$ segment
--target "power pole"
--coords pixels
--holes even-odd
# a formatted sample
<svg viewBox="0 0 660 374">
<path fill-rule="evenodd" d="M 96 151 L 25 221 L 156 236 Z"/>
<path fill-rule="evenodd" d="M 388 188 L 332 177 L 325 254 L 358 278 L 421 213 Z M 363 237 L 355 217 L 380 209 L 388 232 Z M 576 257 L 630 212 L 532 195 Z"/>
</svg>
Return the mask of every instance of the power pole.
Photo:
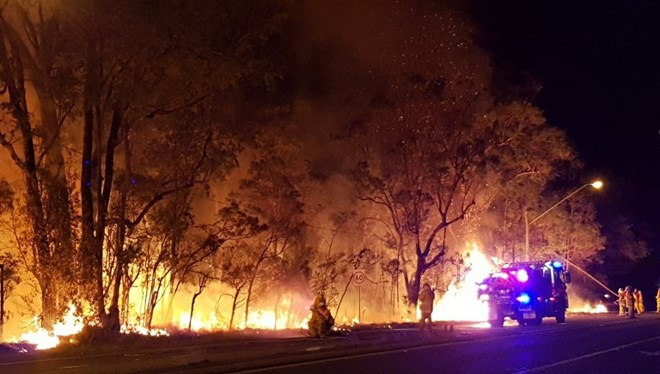
<svg viewBox="0 0 660 374">
<path fill-rule="evenodd" d="M 3 264 L 0 264 L 0 341 L 4 340 L 3 339 L 3 335 L 4 315 L 4 302 L 5 298 L 4 291 L 4 268 Z"/>
</svg>

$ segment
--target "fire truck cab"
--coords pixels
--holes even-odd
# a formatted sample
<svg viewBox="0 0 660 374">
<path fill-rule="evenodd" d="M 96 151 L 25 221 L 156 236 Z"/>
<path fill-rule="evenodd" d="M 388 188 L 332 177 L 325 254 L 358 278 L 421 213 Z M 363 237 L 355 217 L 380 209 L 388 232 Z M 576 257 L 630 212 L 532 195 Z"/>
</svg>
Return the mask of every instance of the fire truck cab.
<svg viewBox="0 0 660 374">
<path fill-rule="evenodd" d="M 497 272 L 491 274 L 479 284 L 478 296 L 481 301 L 488 304 L 489 310 L 488 321 L 492 327 L 502 327 L 506 317 L 516 321 L 521 325 L 541 325 L 543 317 L 554 317 L 558 323 L 564 323 L 566 311 L 568 307 L 568 299 L 566 291 L 566 284 L 570 282 L 570 274 L 564 270 L 563 265 L 560 261 L 549 261 L 547 262 L 518 262 L 505 265 Z"/>
</svg>

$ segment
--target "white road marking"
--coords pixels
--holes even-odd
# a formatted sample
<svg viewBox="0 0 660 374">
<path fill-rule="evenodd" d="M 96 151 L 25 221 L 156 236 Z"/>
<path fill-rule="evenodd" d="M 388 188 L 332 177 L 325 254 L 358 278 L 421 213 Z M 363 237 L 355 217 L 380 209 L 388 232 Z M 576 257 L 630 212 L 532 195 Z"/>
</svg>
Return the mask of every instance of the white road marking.
<svg viewBox="0 0 660 374">
<path fill-rule="evenodd" d="M 410 351 L 414 351 L 427 349 L 431 347 L 458 345 L 468 344 L 476 342 L 483 342 L 507 339 L 515 336 L 516 334 L 506 335 L 483 339 L 471 339 L 455 342 L 432 343 L 413 347 L 396 348 L 383 351 L 366 353 L 329 358 L 313 360 L 305 362 L 277 365 L 265 368 L 248 369 L 232 372 L 235 373 L 256 373 L 278 369 L 293 368 L 305 366 L 311 364 L 315 364 L 333 362 L 344 360 L 348 358 L 363 358 L 387 355 L 396 352 L 406 353 Z M 556 331 L 555 329 L 534 329 L 536 330 L 520 332 L 519 335 L 536 334 L 541 334 L 550 333 Z M 594 354 L 593 355 L 600 354 L 626 347 L 653 340 L 660 339 L 660 336 L 614 348 Z M 569 327 L 565 325 L 560 325 L 564 328 L 569 331 L 593 328 L 593 325 L 583 326 L 573 326 Z M 531 371 L 522 371 L 518 373 L 526 373 L 538 370 L 543 370 L 549 367 L 557 366 L 553 364 L 541 369 L 536 368 Z M 621 321 L 618 321 L 611 324 L 619 324 Z M 581 358 L 585 358 L 592 355 L 585 355 Z M 571 359 L 563 362 L 565 363 L 571 361 Z"/>
<path fill-rule="evenodd" d="M 614 347 L 609 349 L 580 356 L 546 365 L 541 366 L 516 372 L 513 374 L 532 373 L 537 372 L 563 365 L 579 361 L 585 359 L 597 356 L 619 350 L 625 348 L 631 347 L 640 344 L 645 343 L 656 340 L 660 340 L 660 336 L 655 337 L 619 346 Z"/>
<path fill-rule="evenodd" d="M 315 364 L 332 362 L 344 360 L 348 358 L 362 358 L 387 355 L 396 352 L 407 353 L 411 351 L 424 350 L 433 347 L 460 345 L 468 344 L 478 342 L 483 342 L 500 340 L 510 338 L 515 335 L 507 335 L 503 336 L 481 339 L 472 339 L 454 342 L 430 343 L 428 344 L 410 347 L 396 348 L 377 352 L 373 352 L 358 354 L 350 354 L 339 357 L 326 358 L 297 363 L 285 364 L 277 365 L 264 368 L 249 369 L 237 371 L 232 371 L 232 373 L 256 373 L 278 369 L 293 368 Z M 534 332 L 536 333 L 551 332 L 551 330 L 541 330 Z"/>
<path fill-rule="evenodd" d="M 87 367 L 92 365 L 74 365 L 72 366 L 63 366 L 58 369 L 73 369 L 83 367 Z"/>
</svg>

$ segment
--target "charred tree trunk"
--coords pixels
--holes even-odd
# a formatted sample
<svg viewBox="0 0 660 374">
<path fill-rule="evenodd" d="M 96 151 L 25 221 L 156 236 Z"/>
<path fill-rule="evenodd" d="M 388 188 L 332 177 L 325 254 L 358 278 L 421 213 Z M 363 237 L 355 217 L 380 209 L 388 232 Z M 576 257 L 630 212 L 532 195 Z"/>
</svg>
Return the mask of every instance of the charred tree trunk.
<svg viewBox="0 0 660 374">
<path fill-rule="evenodd" d="M 179 262 L 178 249 L 178 239 L 172 237 L 170 241 L 170 255 L 169 259 L 170 263 L 170 268 L 172 271 L 169 277 L 169 297 L 167 309 L 166 317 L 169 322 L 173 321 L 173 307 L 175 295 L 178 288 L 176 281 L 177 271 L 175 271 L 178 260 Z"/>
<path fill-rule="evenodd" d="M 151 330 L 154 311 L 158 301 L 158 294 L 155 290 L 151 295 L 150 299 L 149 300 L 148 311 L 146 327 Z"/>
<path fill-rule="evenodd" d="M 190 332 L 192 325 L 193 316 L 194 312 L 194 309 L 196 298 L 202 293 L 200 292 L 196 292 L 195 294 L 194 292 L 191 302 L 190 313 L 189 318 L 188 329 Z"/>
<path fill-rule="evenodd" d="M 114 332 L 118 333 L 121 325 L 119 307 L 121 288 L 125 270 L 128 265 L 128 261 L 124 253 L 124 248 L 127 236 L 126 229 L 126 214 L 127 196 L 129 185 L 130 169 L 130 151 L 127 132 L 125 130 L 123 140 L 124 164 L 127 175 L 124 179 L 123 185 L 120 192 L 118 212 L 116 254 L 117 268 L 113 282 L 113 289 L 110 308 L 109 309 L 108 327 Z M 108 151 L 106 157 L 106 168 L 110 167 L 114 168 L 114 150 L 117 145 L 118 139 L 119 129 L 121 125 L 121 117 L 116 109 L 113 118 L 110 135 L 108 139 Z M 109 202 L 111 184 L 104 187 L 104 193 L 108 195 L 105 204 L 105 211 Z M 114 173 L 111 170 L 109 176 L 112 181 Z M 108 170 L 106 170 L 106 175 L 108 174 Z"/>
<path fill-rule="evenodd" d="M 119 333 L 121 324 L 121 318 L 119 307 L 122 281 L 124 277 L 124 270 L 126 266 L 126 262 L 123 250 L 125 243 L 126 234 L 125 225 L 125 216 L 126 194 L 122 192 L 120 199 L 119 214 L 119 220 L 117 230 L 117 237 L 116 250 L 115 254 L 116 258 L 117 268 L 112 281 L 112 291 L 111 304 L 108 313 L 108 327 L 111 333 Z"/>
<path fill-rule="evenodd" d="M 53 278 L 53 264 L 44 205 L 42 199 L 34 140 L 34 130 L 31 123 L 26 98 L 24 67 L 17 44 L 8 33 L 8 26 L 5 20 L 0 18 L 0 72 L 8 97 L 8 109 L 15 120 L 22 139 L 22 147 L 23 157 L 21 158 L 14 148 L 12 143 L 5 138 L 4 134 L 0 134 L 0 144 L 9 151 L 13 161 L 22 171 L 24 179 L 28 219 L 32 230 L 32 241 L 35 248 L 35 269 L 34 274 L 37 278 L 41 289 L 42 315 L 42 325 L 48 329 L 57 316 L 57 286 Z"/>
<path fill-rule="evenodd" d="M 50 66 L 50 58 L 39 53 L 38 57 L 45 61 L 41 61 L 42 70 L 33 66 L 33 85 L 39 102 L 41 121 L 41 127 L 44 137 L 43 166 L 40 170 L 43 192 L 46 196 L 44 208 L 46 226 L 49 231 L 49 240 L 52 246 L 51 252 L 52 258 L 52 281 L 58 285 L 58 291 L 55 296 L 56 300 L 56 307 L 58 314 L 64 313 L 70 301 L 76 295 L 76 280 L 74 247 L 72 237 L 72 219 L 68 183 L 65 172 L 66 168 L 60 138 L 61 125 L 58 120 L 56 106 L 49 94 L 50 90 L 46 78 L 42 77 L 44 68 Z"/>
<path fill-rule="evenodd" d="M 245 306 L 244 324 L 247 326 L 249 314 L 249 310 L 253 288 L 256 277 L 256 276 L 258 269 L 259 268 L 255 267 L 249 281 L 248 286 L 246 297 Z"/>
<path fill-rule="evenodd" d="M 414 308 L 417 304 L 419 295 L 421 279 L 424 272 L 425 268 L 423 261 L 423 259 L 418 259 L 417 263 L 417 267 L 415 272 L 413 276 L 412 282 L 408 286 L 408 295 L 409 305 Z"/>
<path fill-rule="evenodd" d="M 80 281 L 85 293 L 85 297 L 93 307 L 97 316 L 104 322 L 105 309 L 103 300 L 102 283 L 100 289 L 98 282 L 98 273 L 102 268 L 102 254 L 98 252 L 102 247 L 102 243 L 98 243 L 95 228 L 95 218 L 98 214 L 94 207 L 95 184 L 98 180 L 94 177 L 98 172 L 98 160 L 94 159 L 96 153 L 94 149 L 96 119 L 99 110 L 98 103 L 98 93 L 100 89 L 99 76 L 100 67 L 96 39 L 92 34 L 87 41 L 86 72 L 83 96 L 83 134 L 82 157 L 82 168 L 80 185 L 82 218 L 80 251 L 81 259 L 81 268 Z"/>
<path fill-rule="evenodd" d="M 236 310 L 238 306 L 238 299 L 240 296 L 241 288 L 237 288 L 233 296 L 232 306 L 229 324 L 229 330 L 233 330 L 233 324 L 236 311 Z"/>
<path fill-rule="evenodd" d="M 199 286 L 198 291 L 194 293 L 191 301 L 190 316 L 188 326 L 188 330 L 190 331 L 191 329 L 195 303 L 197 298 L 203 291 L 209 278 L 205 275 L 200 275 L 199 282 Z"/>
<path fill-rule="evenodd" d="M 256 280 L 258 273 L 260 267 L 266 257 L 266 253 L 268 249 L 268 246 L 265 247 L 260 254 L 256 263 L 253 268 L 253 270 L 249 280 L 246 298 L 245 307 L 245 312 L 244 321 L 245 325 L 247 325 L 249 314 L 249 309 L 251 301 L 254 284 Z"/>
</svg>

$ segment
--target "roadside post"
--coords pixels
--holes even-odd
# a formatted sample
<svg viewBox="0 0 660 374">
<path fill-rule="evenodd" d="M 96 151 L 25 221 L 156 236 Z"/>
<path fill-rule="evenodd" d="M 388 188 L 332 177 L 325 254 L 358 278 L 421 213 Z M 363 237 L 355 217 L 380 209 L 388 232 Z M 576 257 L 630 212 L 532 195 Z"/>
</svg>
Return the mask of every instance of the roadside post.
<svg viewBox="0 0 660 374">
<path fill-rule="evenodd" d="M 362 324 L 361 323 L 362 321 L 361 294 L 361 285 L 364 281 L 366 277 L 364 272 L 361 270 L 356 270 L 353 274 L 354 283 L 358 285 L 358 323 Z"/>
</svg>

